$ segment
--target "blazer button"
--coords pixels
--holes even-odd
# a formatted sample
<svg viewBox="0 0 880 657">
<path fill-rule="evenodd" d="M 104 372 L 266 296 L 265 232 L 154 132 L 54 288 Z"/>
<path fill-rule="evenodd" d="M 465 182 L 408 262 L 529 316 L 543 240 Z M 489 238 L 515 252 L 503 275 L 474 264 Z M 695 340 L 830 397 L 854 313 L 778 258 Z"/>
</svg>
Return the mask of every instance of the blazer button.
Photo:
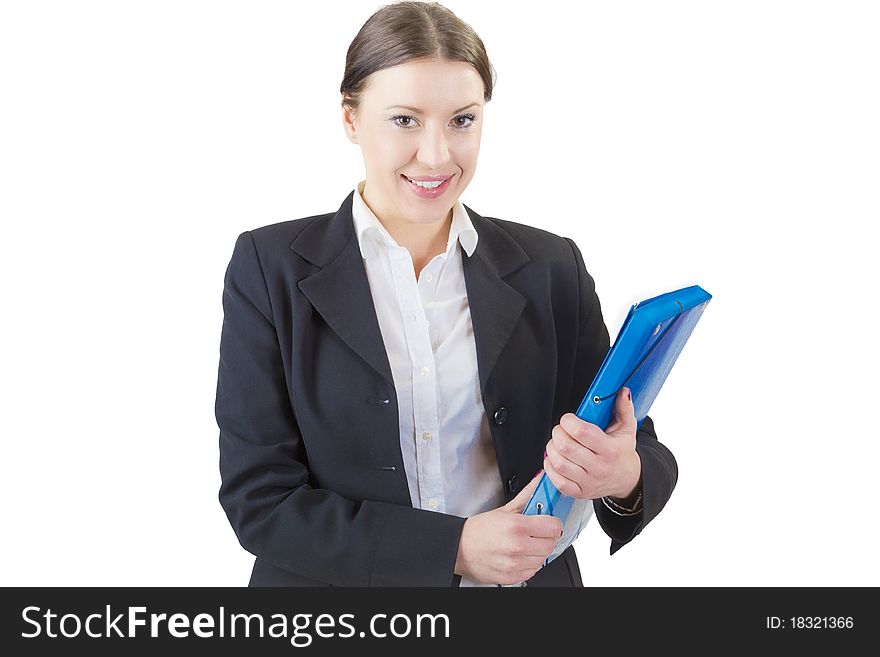
<svg viewBox="0 0 880 657">
<path fill-rule="evenodd" d="M 513 494 L 518 491 L 518 479 L 517 475 L 513 475 L 508 481 L 508 489 L 509 493 Z"/>
<path fill-rule="evenodd" d="M 508 410 L 502 406 L 496 410 L 494 416 L 494 420 L 495 424 L 500 426 L 505 423 L 508 417 Z"/>
</svg>

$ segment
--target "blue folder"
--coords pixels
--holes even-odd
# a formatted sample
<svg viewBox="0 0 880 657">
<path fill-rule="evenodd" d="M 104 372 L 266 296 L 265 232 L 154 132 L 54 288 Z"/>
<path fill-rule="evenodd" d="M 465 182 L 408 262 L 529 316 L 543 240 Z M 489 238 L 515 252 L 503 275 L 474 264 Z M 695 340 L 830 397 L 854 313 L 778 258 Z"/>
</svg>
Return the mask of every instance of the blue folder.
<svg viewBox="0 0 880 657">
<path fill-rule="evenodd" d="M 698 286 L 691 286 L 641 301 L 632 306 L 619 332 L 575 414 L 580 418 L 605 429 L 613 418 L 616 395 L 621 388 L 627 387 L 631 390 L 637 423 L 641 424 L 708 303 L 712 296 Z M 544 472 L 523 513 L 527 515 L 551 515 L 561 518 L 564 526 L 562 538 L 545 563 L 549 563 L 571 544 L 586 524 L 592 512 L 592 501 L 575 499 L 561 493 Z"/>
</svg>

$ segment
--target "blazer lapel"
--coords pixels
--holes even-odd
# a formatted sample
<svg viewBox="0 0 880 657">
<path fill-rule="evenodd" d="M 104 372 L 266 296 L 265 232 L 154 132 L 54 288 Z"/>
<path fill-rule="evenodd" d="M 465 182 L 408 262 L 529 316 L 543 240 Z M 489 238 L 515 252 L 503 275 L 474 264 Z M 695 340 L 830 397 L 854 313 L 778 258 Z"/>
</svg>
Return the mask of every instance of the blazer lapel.
<svg viewBox="0 0 880 657">
<path fill-rule="evenodd" d="M 349 347 L 385 378 L 393 390 L 393 377 L 381 333 L 365 269 L 352 222 L 353 190 L 329 222 L 316 221 L 299 235 L 290 246 L 293 251 L 320 268 L 317 272 L 301 280 L 297 286 L 327 323 Z"/>
<path fill-rule="evenodd" d="M 352 216 L 353 190 L 329 222 L 315 221 L 290 244 L 291 250 L 318 267 L 318 271 L 300 281 L 298 287 L 327 323 L 344 342 L 393 386 L 393 379 L 362 257 L 354 231 Z M 493 222 L 465 206 L 478 235 L 477 248 L 470 257 L 462 253 L 463 268 L 476 346 L 481 391 L 485 392 L 486 383 L 526 304 L 526 298 L 503 279 L 529 261 L 528 256 L 513 239 Z"/>
<path fill-rule="evenodd" d="M 467 211 L 478 234 L 477 247 L 471 256 L 462 255 L 463 267 L 476 346 L 481 392 L 485 394 L 486 384 L 499 356 L 509 339 L 526 304 L 526 298 L 503 279 L 529 261 L 528 256 L 517 243 L 492 221 L 484 218 L 465 205 Z"/>
</svg>

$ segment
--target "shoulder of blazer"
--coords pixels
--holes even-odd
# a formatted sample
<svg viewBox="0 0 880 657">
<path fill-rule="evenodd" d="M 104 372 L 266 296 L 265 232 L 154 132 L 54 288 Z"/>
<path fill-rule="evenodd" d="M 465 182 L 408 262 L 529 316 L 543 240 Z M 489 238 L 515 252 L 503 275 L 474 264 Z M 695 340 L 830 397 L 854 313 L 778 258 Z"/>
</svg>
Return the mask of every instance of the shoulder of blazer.
<svg viewBox="0 0 880 657">
<path fill-rule="evenodd" d="M 283 253 L 289 252 L 289 247 L 305 229 L 315 222 L 326 222 L 336 214 L 331 212 L 323 214 L 282 221 L 257 227 L 249 230 L 253 238 L 258 251 L 267 253 L 276 250 Z"/>
<path fill-rule="evenodd" d="M 563 275 L 570 274 L 577 269 L 570 238 L 564 237 L 543 229 L 517 222 L 493 217 L 482 217 L 469 208 L 465 206 L 472 218 L 476 215 L 483 222 L 490 222 L 501 231 L 521 249 L 532 263 L 550 267 L 554 269 L 560 268 Z"/>
<path fill-rule="evenodd" d="M 476 255 L 497 269 L 502 276 L 528 263 L 555 268 L 560 267 L 568 273 L 575 262 L 569 239 L 536 227 L 495 217 L 484 217 L 468 206 L 464 205 L 479 236 Z M 352 190 L 337 211 L 264 225 L 250 231 L 261 260 L 272 261 L 287 257 L 293 252 L 310 263 L 322 267 L 332 261 L 355 236 L 351 218 Z"/>
</svg>

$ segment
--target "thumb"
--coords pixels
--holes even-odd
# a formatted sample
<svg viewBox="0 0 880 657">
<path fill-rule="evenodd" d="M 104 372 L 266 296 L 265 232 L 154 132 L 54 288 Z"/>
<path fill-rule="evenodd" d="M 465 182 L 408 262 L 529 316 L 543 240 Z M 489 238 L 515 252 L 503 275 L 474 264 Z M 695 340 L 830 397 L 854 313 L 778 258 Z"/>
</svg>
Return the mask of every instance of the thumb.
<svg viewBox="0 0 880 657">
<path fill-rule="evenodd" d="M 531 497 L 544 473 L 542 468 L 525 487 L 509 502 L 501 508 L 516 513 L 521 513 Z"/>
<path fill-rule="evenodd" d="M 624 432 L 628 434 L 634 434 L 637 428 L 637 424 L 634 413 L 634 405 L 630 388 L 623 387 L 618 393 L 615 400 L 614 419 L 606 430 L 607 433 L 618 432 Z"/>
</svg>

